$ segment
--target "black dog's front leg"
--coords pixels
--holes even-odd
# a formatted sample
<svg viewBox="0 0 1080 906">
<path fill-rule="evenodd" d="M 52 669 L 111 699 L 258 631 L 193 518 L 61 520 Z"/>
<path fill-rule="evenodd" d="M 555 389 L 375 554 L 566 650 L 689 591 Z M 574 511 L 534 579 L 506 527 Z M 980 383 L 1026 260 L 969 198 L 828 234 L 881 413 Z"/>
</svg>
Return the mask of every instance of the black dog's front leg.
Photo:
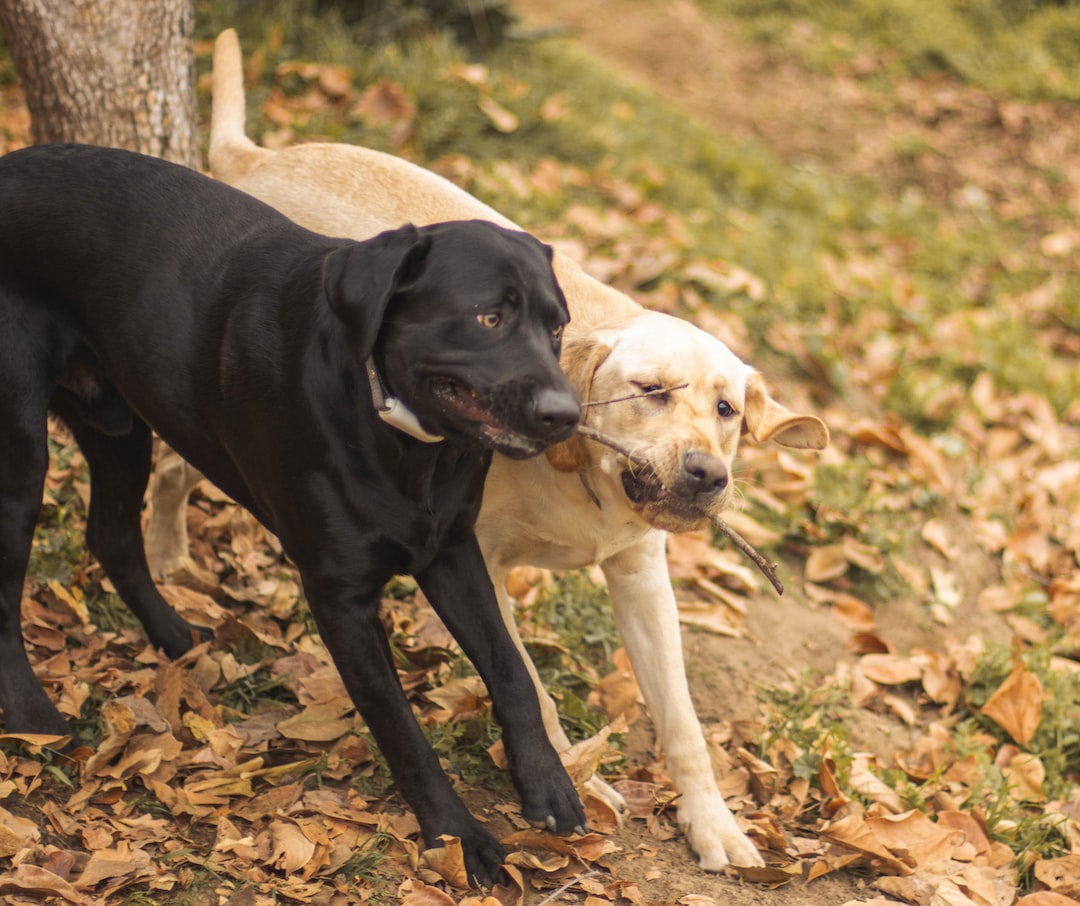
<svg viewBox="0 0 1080 906">
<path fill-rule="evenodd" d="M 323 640 L 353 700 L 386 759 L 399 790 L 417 817 L 427 847 L 439 847 L 442 834 L 461 838 L 466 869 L 472 883 L 492 885 L 498 880 L 505 851 L 468 811 L 457 796 L 414 717 L 396 674 L 391 653 L 379 615 L 380 596 L 331 596 L 305 583 L 312 609 Z"/>
<path fill-rule="evenodd" d="M 495 717 L 502 727 L 509 768 L 522 801 L 523 816 L 561 834 L 585 833 L 586 821 L 582 803 L 545 732 L 535 688 L 525 666 L 504 625 L 493 588 L 474 535 L 443 551 L 423 572 L 415 575 L 421 589 L 478 671 L 491 695 Z"/>
</svg>

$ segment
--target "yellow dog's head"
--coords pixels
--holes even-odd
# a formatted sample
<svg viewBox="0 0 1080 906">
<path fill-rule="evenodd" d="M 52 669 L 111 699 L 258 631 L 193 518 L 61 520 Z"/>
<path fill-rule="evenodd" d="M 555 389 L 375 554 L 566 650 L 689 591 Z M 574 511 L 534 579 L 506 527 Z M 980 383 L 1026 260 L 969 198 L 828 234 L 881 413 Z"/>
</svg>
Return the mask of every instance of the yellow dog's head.
<svg viewBox="0 0 1080 906">
<path fill-rule="evenodd" d="M 817 416 L 795 414 L 772 399 L 760 374 L 736 357 L 725 344 L 685 320 L 646 310 L 565 345 L 562 364 L 586 407 L 582 423 L 599 431 L 632 454 L 629 459 L 612 449 L 578 435 L 546 451 L 551 465 L 563 472 L 580 472 L 589 485 L 608 484 L 600 498 L 619 493 L 638 517 L 654 527 L 677 533 L 700 528 L 724 509 L 732 495 L 731 471 L 740 438 L 745 433 L 757 442 L 774 441 L 788 447 L 821 450 L 828 444 L 828 429 Z"/>
</svg>

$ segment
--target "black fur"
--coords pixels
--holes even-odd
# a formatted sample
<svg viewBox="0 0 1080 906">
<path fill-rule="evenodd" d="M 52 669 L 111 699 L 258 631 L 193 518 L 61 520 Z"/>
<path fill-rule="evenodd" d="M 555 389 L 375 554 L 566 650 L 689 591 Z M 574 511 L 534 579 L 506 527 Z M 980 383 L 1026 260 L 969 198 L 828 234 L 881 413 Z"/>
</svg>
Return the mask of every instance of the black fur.
<svg viewBox="0 0 1080 906">
<path fill-rule="evenodd" d="M 526 235 L 475 222 L 401 228 L 362 243 L 318 237 L 246 195 L 183 168 L 127 152 L 77 146 L 27 148 L 0 158 L 0 700 L 8 732 L 68 732 L 67 725 L 32 675 L 20 633 L 20 595 L 47 466 L 46 413 L 51 409 L 69 425 L 89 464 L 92 487 L 86 542 L 156 645 L 173 657 L 191 647 L 193 629 L 166 604 L 150 580 L 140 536 L 140 511 L 151 462 L 151 429 L 274 532 L 298 568 L 321 635 L 432 847 L 443 834 L 462 837 L 469 874 L 483 882 L 496 877 L 503 850 L 460 803 L 421 733 L 398 682 L 378 615 L 383 584 L 394 574 L 411 573 L 488 684 L 526 816 L 568 832 L 585 825 L 581 804 L 544 732 L 533 684 L 502 623 L 473 529 L 492 448 L 526 456 L 569 436 L 578 420 L 578 402 L 558 365 L 559 335 L 568 315 L 545 246 Z M 423 443 L 381 422 L 372 405 L 364 362 L 373 355 L 389 392 L 404 402 L 442 443 Z"/>
</svg>

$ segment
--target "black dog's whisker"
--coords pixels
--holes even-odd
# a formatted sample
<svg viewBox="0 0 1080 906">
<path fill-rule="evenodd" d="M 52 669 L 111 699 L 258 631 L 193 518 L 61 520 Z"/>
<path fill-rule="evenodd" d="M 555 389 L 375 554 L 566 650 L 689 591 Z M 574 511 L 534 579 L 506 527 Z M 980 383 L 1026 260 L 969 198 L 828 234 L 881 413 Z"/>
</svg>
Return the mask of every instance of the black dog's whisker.
<svg viewBox="0 0 1080 906">
<path fill-rule="evenodd" d="M 777 574 L 777 565 L 769 562 L 743 537 L 718 516 L 712 516 L 709 521 L 740 550 L 751 559 L 770 582 L 779 595 L 784 594 L 784 586 Z M 633 453 L 606 435 L 586 425 L 579 425 L 576 433 L 610 448 L 624 456 L 632 466 L 634 459 Z"/>
<path fill-rule="evenodd" d="M 637 399 L 641 399 L 664 394 L 689 387 L 689 382 L 669 387 L 663 387 L 641 393 L 633 394 L 607 400 L 593 401 L 585 401 L 581 403 L 583 408 L 587 407 L 607 405 Z"/>
</svg>

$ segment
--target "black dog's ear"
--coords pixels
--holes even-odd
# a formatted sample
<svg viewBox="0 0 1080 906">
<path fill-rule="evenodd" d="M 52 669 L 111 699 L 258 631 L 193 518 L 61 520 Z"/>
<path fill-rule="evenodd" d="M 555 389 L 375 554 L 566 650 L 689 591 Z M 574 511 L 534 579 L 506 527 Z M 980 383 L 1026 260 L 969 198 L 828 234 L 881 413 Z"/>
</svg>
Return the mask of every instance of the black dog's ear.
<svg viewBox="0 0 1080 906">
<path fill-rule="evenodd" d="M 323 263 L 323 288 L 331 310 L 345 325 L 360 357 L 365 358 L 372 352 L 388 303 L 395 293 L 409 289 L 423 273 L 431 240 L 410 223 L 400 228 L 382 233 L 372 239 L 344 246 L 327 255 Z"/>
</svg>

